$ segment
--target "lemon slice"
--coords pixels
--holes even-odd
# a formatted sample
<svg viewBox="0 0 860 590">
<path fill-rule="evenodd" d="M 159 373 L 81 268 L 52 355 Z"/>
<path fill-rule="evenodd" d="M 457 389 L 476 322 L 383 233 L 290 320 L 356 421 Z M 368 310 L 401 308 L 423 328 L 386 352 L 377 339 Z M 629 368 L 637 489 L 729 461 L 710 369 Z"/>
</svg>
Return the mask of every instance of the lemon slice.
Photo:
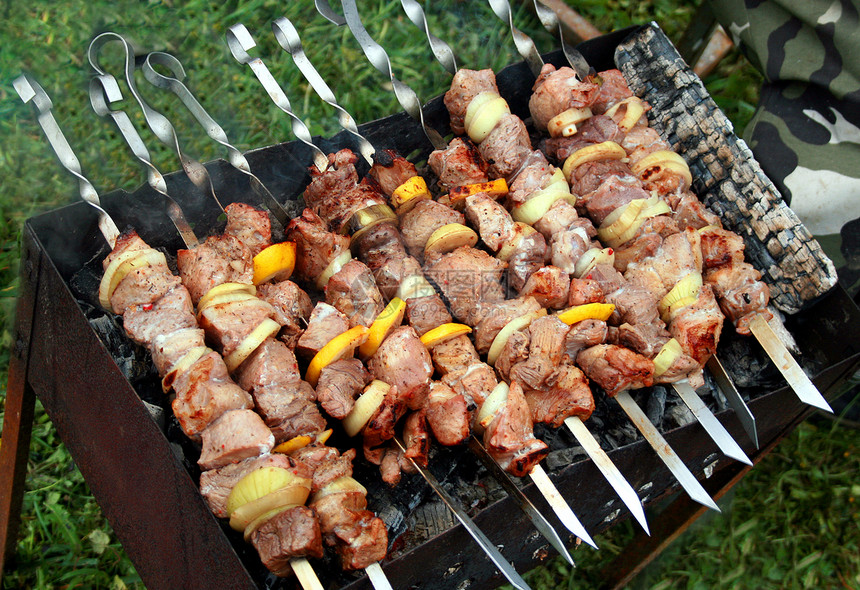
<svg viewBox="0 0 860 590">
<path fill-rule="evenodd" d="M 432 329 L 420 337 L 422 343 L 429 349 L 436 345 L 449 340 L 455 337 L 470 333 L 473 329 L 467 325 L 458 323 L 446 323 Z"/>
<path fill-rule="evenodd" d="M 357 325 L 332 339 L 313 357 L 306 372 L 305 379 L 315 388 L 323 368 L 336 361 L 353 354 L 354 350 L 366 341 L 368 337 L 369 329 L 361 325 Z"/>
<path fill-rule="evenodd" d="M 426 199 L 431 199 L 432 197 L 427 187 L 425 179 L 420 176 L 413 176 L 394 190 L 390 198 L 390 203 L 397 211 L 400 216 L 402 216 L 414 207 L 420 201 Z"/>
<path fill-rule="evenodd" d="M 481 193 L 485 193 L 491 197 L 497 198 L 508 194 L 508 186 L 505 178 L 500 178 L 489 181 L 460 186 L 451 188 L 449 192 L 449 198 L 452 204 L 456 208 L 461 208 L 464 200 L 470 196 Z"/>
<path fill-rule="evenodd" d="M 615 305 L 606 303 L 590 303 L 573 307 L 563 311 L 557 315 L 558 319 L 567 324 L 571 325 L 587 319 L 592 319 L 605 321 L 611 316 L 615 309 Z"/>
<path fill-rule="evenodd" d="M 272 244 L 253 257 L 253 285 L 259 285 L 274 279 L 279 281 L 288 279 L 294 270 L 296 259 L 296 243 L 288 241 Z"/>
<path fill-rule="evenodd" d="M 402 322 L 406 308 L 406 302 L 398 297 L 394 297 L 373 322 L 369 328 L 368 336 L 366 341 L 358 347 L 358 357 L 363 361 L 369 359 L 376 351 L 391 330 L 399 326 Z"/>
</svg>

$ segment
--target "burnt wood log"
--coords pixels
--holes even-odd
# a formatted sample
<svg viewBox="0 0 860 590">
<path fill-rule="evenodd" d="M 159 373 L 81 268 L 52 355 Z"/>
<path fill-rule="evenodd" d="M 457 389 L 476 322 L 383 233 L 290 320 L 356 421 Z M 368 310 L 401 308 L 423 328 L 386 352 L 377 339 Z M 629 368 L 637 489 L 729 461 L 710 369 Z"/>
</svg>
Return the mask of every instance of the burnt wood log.
<svg viewBox="0 0 860 590">
<path fill-rule="evenodd" d="M 648 114 L 650 123 L 689 164 L 694 180 L 693 189 L 708 207 L 721 218 L 725 226 L 745 238 L 747 259 L 763 274 L 763 279 L 770 287 L 772 301 L 782 311 L 792 314 L 805 308 L 835 286 L 837 277 L 833 264 L 760 168 L 747 144 L 735 134 L 731 123 L 709 95 L 698 77 L 683 60 L 677 50 L 655 23 L 628 37 L 615 51 L 615 61 L 634 93 L 649 102 L 653 108 Z"/>
</svg>

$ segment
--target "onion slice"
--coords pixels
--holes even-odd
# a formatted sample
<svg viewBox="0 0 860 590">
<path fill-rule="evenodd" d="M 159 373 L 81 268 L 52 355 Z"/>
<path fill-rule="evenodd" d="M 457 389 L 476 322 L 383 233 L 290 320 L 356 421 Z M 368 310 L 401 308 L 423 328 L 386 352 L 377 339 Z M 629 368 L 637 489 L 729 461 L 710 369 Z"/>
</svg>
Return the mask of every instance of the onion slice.
<svg viewBox="0 0 860 590">
<path fill-rule="evenodd" d="M 372 417 L 382 403 L 385 397 L 390 390 L 390 385 L 380 380 L 373 380 L 365 389 L 361 396 L 357 398 L 353 407 L 349 414 L 343 419 L 342 424 L 346 433 L 351 437 L 356 436 L 365 426 Z"/>
<path fill-rule="evenodd" d="M 237 368 L 268 338 L 277 334 L 281 327 L 278 323 L 270 318 L 266 318 L 244 339 L 234 351 L 224 358 L 225 363 L 229 371 L 232 372 Z"/>
<path fill-rule="evenodd" d="M 531 322 L 540 317 L 547 315 L 547 311 L 544 307 L 518 317 L 507 323 L 499 332 L 494 339 L 488 351 L 488 364 L 494 365 L 511 335 L 515 332 L 528 326 Z"/>
<path fill-rule="evenodd" d="M 475 418 L 475 425 L 477 430 L 483 430 L 489 425 L 504 406 L 507 401 L 509 390 L 508 384 L 502 381 L 493 390 L 481 406 Z"/>
<path fill-rule="evenodd" d="M 166 257 L 160 251 L 150 248 L 146 249 L 124 252 L 118 255 L 107 267 L 100 283 L 98 292 L 100 304 L 108 311 L 114 311 L 110 302 L 113 293 L 125 277 L 135 269 L 147 266 L 166 265 Z"/>
</svg>

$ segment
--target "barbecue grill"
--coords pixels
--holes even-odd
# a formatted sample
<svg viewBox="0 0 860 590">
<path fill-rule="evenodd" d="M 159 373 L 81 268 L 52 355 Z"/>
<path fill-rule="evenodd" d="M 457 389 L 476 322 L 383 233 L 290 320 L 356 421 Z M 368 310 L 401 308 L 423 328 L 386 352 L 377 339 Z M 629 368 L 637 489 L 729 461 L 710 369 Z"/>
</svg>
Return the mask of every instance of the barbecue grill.
<svg viewBox="0 0 860 590">
<path fill-rule="evenodd" d="M 148 588 L 197 587 L 260 588 L 293 586 L 293 580 L 278 581 L 265 570 L 250 545 L 212 516 L 197 489 L 196 451 L 174 422 L 148 357 L 128 342 L 116 320 L 99 309 L 95 293 L 106 251 L 93 210 L 81 202 L 30 219 L 25 225 L 21 287 L 4 427 L 3 474 L 17 454 L 16 492 L 20 498 L 34 394 L 39 397 Z M 397 489 L 387 489 L 370 469 L 358 468 L 356 477 L 368 485 L 370 505 L 389 525 L 393 544 L 383 567 L 395 588 L 490 588 L 503 579 L 417 476 L 406 478 Z M 456 449 L 435 451 L 430 468 L 471 511 L 476 522 L 522 572 L 551 556 L 553 550 L 470 455 Z M 840 287 L 812 295 L 788 285 L 783 289 L 802 310 L 785 321 L 800 346 L 801 359 L 821 391 L 829 391 L 860 363 L 860 351 L 841 335 L 860 331 L 860 311 Z M 809 413 L 774 370 L 750 377 L 768 363 L 753 341 L 726 333 L 720 351 L 749 369 L 737 379 L 757 421 L 763 453 Z M 539 432 L 553 449 L 546 468 L 591 533 L 601 532 L 628 514 L 593 464 L 583 457 L 566 433 Z M 614 462 L 645 501 L 652 504 L 678 490 L 671 475 L 644 441 L 619 426 L 612 410 L 601 406 L 595 416 L 604 424 L 597 434 Z M 162 197 L 146 186 L 130 194 L 118 190 L 102 197 L 102 204 L 121 228 L 134 226 L 145 241 L 172 253 L 183 246 L 164 210 Z M 253 150 L 246 155 L 254 172 L 278 199 L 300 210 L 296 200 L 309 180 L 306 169 L 313 157 L 309 148 L 298 141 Z M 709 477 L 713 494 L 743 471 L 737 464 L 722 458 L 699 424 L 674 421 L 659 403 L 654 417 L 662 419 L 664 435 L 698 477 Z M 391 148 L 419 162 L 432 150 L 420 126 L 402 112 L 361 126 L 359 131 L 379 148 Z M 618 46 L 651 38 L 661 53 L 669 51 L 656 28 L 641 27 L 603 36 L 579 46 L 587 60 L 599 70 L 613 67 Z M 200 195 L 183 174 L 168 175 L 172 195 L 197 228 L 219 228 L 220 208 Z M 221 160 L 206 164 L 223 202 L 254 202 L 247 178 Z M 524 114 L 533 77 L 525 64 L 516 64 L 497 74 L 498 86 L 515 113 Z M 366 588 L 370 585 L 362 575 L 341 573 L 332 563 L 316 569 L 327 588 Z M 710 404 L 730 432 L 754 458 L 754 448 L 735 416 L 714 397 Z M 447 112 L 439 97 L 425 106 L 425 121 L 437 130 L 447 127 Z M 345 133 L 315 141 L 325 153 L 356 146 L 354 137 Z M 749 161 L 738 161 L 733 179 L 753 169 Z M 527 484 L 524 492 L 541 508 L 543 499 Z M 558 51 L 544 59 L 562 66 L 564 57 Z"/>
</svg>

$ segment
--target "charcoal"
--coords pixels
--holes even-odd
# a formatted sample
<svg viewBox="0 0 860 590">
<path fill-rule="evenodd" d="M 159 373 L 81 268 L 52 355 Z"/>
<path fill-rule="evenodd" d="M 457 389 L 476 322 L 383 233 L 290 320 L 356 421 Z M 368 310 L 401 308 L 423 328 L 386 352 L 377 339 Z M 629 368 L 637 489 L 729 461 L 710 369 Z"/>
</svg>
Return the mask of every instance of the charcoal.
<svg viewBox="0 0 860 590">
<path fill-rule="evenodd" d="M 659 429 L 663 423 L 663 416 L 666 409 L 667 391 L 665 387 L 661 386 L 655 386 L 651 388 L 651 393 L 647 398 L 644 410 L 650 421 Z"/>
</svg>

